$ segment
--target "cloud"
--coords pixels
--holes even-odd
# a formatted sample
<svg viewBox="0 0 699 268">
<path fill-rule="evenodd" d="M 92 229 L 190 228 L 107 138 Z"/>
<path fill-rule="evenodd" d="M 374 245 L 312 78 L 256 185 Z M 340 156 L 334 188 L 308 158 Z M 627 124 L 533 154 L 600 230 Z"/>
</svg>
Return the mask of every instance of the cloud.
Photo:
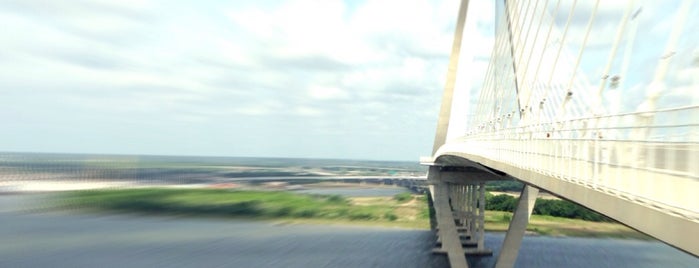
<svg viewBox="0 0 699 268">
<path fill-rule="evenodd" d="M 24 1 L 4 1 L 0 5 L 0 24 L 11 25 L 0 38 L 0 101 L 0 119 L 11 129 L 0 134 L 0 150 L 22 150 L 122 153 L 151 153 L 250 155 L 359 158 L 415 159 L 429 151 L 448 59 L 458 1 L 313 1 L 299 0 L 260 2 L 201 2 L 79 0 L 67 2 L 28 0 Z M 357 148 L 381 148 L 386 152 L 362 151 Z M 340 155 L 329 144 L 343 149 Z M 300 136 L 315 142 L 299 142 Z M 372 140 L 371 146 L 355 146 Z"/>
<path fill-rule="evenodd" d="M 324 113 L 320 110 L 312 107 L 296 107 L 294 111 L 296 114 L 304 116 L 322 116 L 323 114 Z"/>
<path fill-rule="evenodd" d="M 324 101 L 330 100 L 345 99 L 349 97 L 349 94 L 341 89 L 335 87 L 315 86 L 315 85 L 310 87 L 308 93 L 309 97 L 315 100 Z"/>
</svg>

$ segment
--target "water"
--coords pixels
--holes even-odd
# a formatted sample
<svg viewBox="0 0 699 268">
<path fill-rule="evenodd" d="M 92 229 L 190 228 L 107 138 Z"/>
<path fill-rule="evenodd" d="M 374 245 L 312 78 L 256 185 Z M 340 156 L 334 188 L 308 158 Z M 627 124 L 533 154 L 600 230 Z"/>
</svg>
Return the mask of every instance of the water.
<svg viewBox="0 0 699 268">
<path fill-rule="evenodd" d="M 2 223 L 0 230 L 0 267 L 300 267 L 445 267 L 445 260 L 430 254 L 432 233 L 428 231 L 385 228 L 338 226 L 292 225 L 257 221 L 129 216 L 121 215 L 101 216 L 92 214 L 38 213 L 20 213 L 5 209 L 0 215 Z M 4 196 L 0 200 L 3 204 L 18 203 Z"/>
<path fill-rule="evenodd" d="M 447 267 L 445 257 L 431 254 L 434 238 L 432 231 L 368 227 L 300 225 L 287 225 L 264 222 L 233 220 L 123 216 L 103 216 L 92 214 L 70 214 L 54 212 L 28 213 L 17 210 L 36 197 L 32 195 L 0 195 L 0 267 L 308 267 Z M 423 172 L 415 163 L 296 159 L 168 157 L 69 155 L 45 154 L 7 154 L 0 154 L 0 191 L 15 189 L 36 180 L 66 181 L 95 180 L 125 181 L 142 183 L 163 182 L 180 184 L 225 182 L 232 179 L 277 176 L 411 175 Z M 525 237 L 516 267 L 699 267 L 699 259 L 658 242 L 611 239 Z M 401 188 L 369 187 L 364 189 L 348 188 L 317 188 L 300 190 L 306 193 L 354 196 L 392 196 L 405 190 Z M 486 246 L 497 252 L 505 235 L 490 232 L 486 237 Z M 492 267 L 494 257 L 471 261 L 471 267 Z"/>
<path fill-rule="evenodd" d="M 19 182 L 23 183 L 40 180 L 65 181 L 125 181 L 142 183 L 166 183 L 189 184 L 227 182 L 243 179 L 249 180 L 257 178 L 294 177 L 318 178 L 338 176 L 423 176 L 427 169 L 416 162 L 391 162 L 348 160 L 273 158 L 218 157 L 166 156 L 110 155 L 21 153 L 0 153 L 0 183 Z"/>
<path fill-rule="evenodd" d="M 699 259 L 659 242 L 617 239 L 581 238 L 567 237 L 526 236 L 522 243 L 517 261 L 516 267 L 648 267 L 699 267 Z M 497 255 L 504 239 L 504 233 L 491 233 L 486 235 L 485 243 L 487 247 L 495 249 L 493 254 Z M 489 258 L 481 261 L 472 263 L 470 267 L 493 267 L 495 259 Z"/>
<path fill-rule="evenodd" d="M 16 210 L 35 198 L 29 195 L 0 195 L 0 267 L 447 267 L 446 258 L 431 254 L 434 237 L 431 231 L 373 227 L 298 225 L 256 221 L 115 215 L 73 214 L 55 212 L 29 213 Z M 657 242 L 611 239 L 561 238 L 528 236 L 524 239 L 516 267 L 699 267 L 699 259 Z M 486 246 L 497 250 L 504 239 L 504 233 L 487 233 Z M 471 267 L 492 267 L 495 258 L 484 258 L 479 261 L 472 261 Z"/>
</svg>

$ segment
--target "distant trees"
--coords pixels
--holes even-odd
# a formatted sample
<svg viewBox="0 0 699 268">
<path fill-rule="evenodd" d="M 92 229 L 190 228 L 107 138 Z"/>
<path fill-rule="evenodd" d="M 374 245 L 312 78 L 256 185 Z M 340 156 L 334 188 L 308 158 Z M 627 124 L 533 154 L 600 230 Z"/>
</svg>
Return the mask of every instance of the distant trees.
<svg viewBox="0 0 699 268">
<path fill-rule="evenodd" d="M 519 192 L 523 189 L 523 184 L 517 181 L 511 180 L 502 180 L 500 181 L 490 181 L 486 183 L 486 190 L 489 191 L 496 191 L 505 192 L 510 191 Z"/>
<path fill-rule="evenodd" d="M 580 219 L 589 221 L 604 222 L 608 222 L 612 220 L 600 214 L 581 206 L 565 200 L 559 200 L 537 199 L 537 202 L 534 208 L 534 214 L 570 218 Z"/>
<path fill-rule="evenodd" d="M 581 206 L 565 200 L 554 200 L 538 198 L 533 211 L 533 214 L 586 220 L 588 221 L 605 222 L 610 222 L 612 220 L 600 214 Z M 486 196 L 486 210 L 504 211 L 513 212 L 517 205 L 518 198 L 505 194 L 493 196 L 491 193 Z"/>
<path fill-rule="evenodd" d="M 486 199 L 486 210 L 505 211 L 513 212 L 517 205 L 517 199 L 509 195 L 501 194 L 502 195 L 497 195 Z"/>
</svg>

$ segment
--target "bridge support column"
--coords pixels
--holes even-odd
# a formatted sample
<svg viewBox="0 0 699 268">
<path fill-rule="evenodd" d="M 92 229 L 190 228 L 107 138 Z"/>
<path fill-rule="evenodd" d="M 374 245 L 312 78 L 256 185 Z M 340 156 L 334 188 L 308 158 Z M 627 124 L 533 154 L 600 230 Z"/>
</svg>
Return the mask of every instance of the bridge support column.
<svg viewBox="0 0 699 268">
<path fill-rule="evenodd" d="M 449 204 L 449 195 L 450 189 L 446 182 L 436 182 L 434 186 L 434 195 L 433 193 L 434 206 L 438 226 L 439 238 L 441 241 L 441 251 L 446 253 L 451 267 L 468 267 L 464 254 L 463 248 L 456 227 L 452 210 Z"/>
<path fill-rule="evenodd" d="M 484 181 L 479 183 L 466 186 L 465 198 L 466 202 L 466 214 L 468 217 L 466 221 L 466 227 L 469 238 L 466 244 L 467 244 L 476 248 L 467 248 L 465 251 L 466 255 L 483 256 L 487 256 L 492 255 L 492 251 L 485 248 L 484 242 L 485 230 L 484 232 L 485 194 L 485 185 Z"/>
<path fill-rule="evenodd" d="M 481 251 L 485 250 L 484 245 L 485 228 L 484 224 L 485 212 L 485 183 L 481 182 L 479 185 L 479 201 L 478 206 L 479 210 L 478 217 L 478 233 L 477 250 Z"/>
<path fill-rule="evenodd" d="M 531 186 L 525 185 L 521 193 L 518 204 L 515 210 L 511 221 L 503 244 L 495 266 L 497 268 L 502 268 L 513 267 L 517 258 L 519 249 L 531 215 L 535 204 L 539 189 Z"/>
<path fill-rule="evenodd" d="M 453 216 L 451 220 L 455 226 L 459 240 L 464 250 L 465 256 L 492 256 L 492 250 L 485 248 L 484 241 L 485 233 L 484 229 L 485 197 L 485 183 L 483 182 L 464 184 L 445 183 L 448 194 L 449 205 Z M 441 232 L 438 232 L 439 236 L 437 242 L 438 246 L 442 242 L 443 236 Z M 443 247 L 438 250 L 439 253 L 446 253 Z"/>
</svg>

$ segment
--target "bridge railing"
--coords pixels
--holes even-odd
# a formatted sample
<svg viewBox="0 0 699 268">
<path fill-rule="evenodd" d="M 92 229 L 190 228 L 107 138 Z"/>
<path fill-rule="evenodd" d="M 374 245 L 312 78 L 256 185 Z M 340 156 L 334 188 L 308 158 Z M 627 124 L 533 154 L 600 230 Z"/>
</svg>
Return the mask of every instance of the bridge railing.
<svg viewBox="0 0 699 268">
<path fill-rule="evenodd" d="M 579 184 L 622 197 L 672 211 L 683 216 L 699 221 L 699 164 L 699 125 L 695 120 L 699 114 L 699 105 L 679 108 L 565 120 L 549 123 L 501 129 L 484 129 L 448 142 L 462 144 L 461 149 L 468 153 Z"/>
</svg>

